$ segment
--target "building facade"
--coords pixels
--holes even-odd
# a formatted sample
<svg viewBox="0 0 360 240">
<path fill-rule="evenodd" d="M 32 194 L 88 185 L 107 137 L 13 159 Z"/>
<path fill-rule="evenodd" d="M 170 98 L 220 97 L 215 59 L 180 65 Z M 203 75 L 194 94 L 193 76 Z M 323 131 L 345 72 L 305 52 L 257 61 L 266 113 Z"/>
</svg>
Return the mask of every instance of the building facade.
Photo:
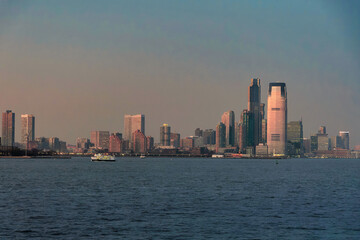
<svg viewBox="0 0 360 240">
<path fill-rule="evenodd" d="M 132 140 L 133 133 L 137 130 L 141 131 L 145 136 L 145 115 L 141 114 L 136 114 L 138 115 L 125 115 L 124 118 L 124 133 L 123 137 L 125 140 L 129 140 L 132 144 L 133 141 Z"/>
<path fill-rule="evenodd" d="M 109 138 L 110 136 L 109 131 L 92 131 L 90 140 L 92 144 L 93 144 L 96 149 L 109 149 Z"/>
<path fill-rule="evenodd" d="M 216 130 L 216 150 L 217 152 L 219 148 L 224 148 L 226 145 L 226 125 L 222 122 L 221 122 L 217 125 Z"/>
<path fill-rule="evenodd" d="M 132 136 L 133 141 L 132 148 L 135 153 L 146 153 L 147 151 L 147 145 L 146 138 L 145 134 L 140 131 L 141 130 L 135 130 L 137 131 L 133 132 L 133 138 Z"/>
<path fill-rule="evenodd" d="M 171 127 L 167 124 L 163 124 L 160 128 L 160 145 L 163 146 L 170 146 L 171 134 Z"/>
<path fill-rule="evenodd" d="M 234 146 L 235 140 L 235 116 L 233 111 L 228 111 L 222 114 L 221 121 L 225 126 L 225 134 L 226 132 L 225 141 L 225 145 L 228 146 Z"/>
<path fill-rule="evenodd" d="M 349 131 L 339 131 L 339 135 L 341 139 L 342 143 L 343 149 L 345 149 L 349 150 L 350 148 L 350 135 Z"/>
<path fill-rule="evenodd" d="M 248 88 L 248 110 L 253 116 L 252 120 L 253 122 L 253 133 L 249 133 L 253 135 L 254 142 L 254 146 L 258 145 L 261 141 L 262 137 L 261 130 L 262 132 L 262 114 L 264 114 L 264 111 L 261 111 L 261 88 L 260 79 L 252 79 L 251 82 L 250 86 Z"/>
<path fill-rule="evenodd" d="M 14 113 L 10 110 L 5 111 L 7 112 L 2 113 L 2 138 L 1 140 L 2 146 L 6 146 L 10 147 L 14 146 L 15 138 L 15 113 Z"/>
<path fill-rule="evenodd" d="M 304 152 L 303 145 L 303 126 L 302 121 L 292 121 L 288 123 L 287 128 L 287 135 L 288 143 L 292 151 L 288 150 L 289 155 L 293 155 L 302 156 Z"/>
<path fill-rule="evenodd" d="M 22 128 L 21 133 L 21 143 L 23 144 L 24 148 L 28 149 L 28 143 L 34 141 L 35 139 L 35 117 L 32 115 L 28 114 L 24 114 L 22 115 L 21 116 L 21 124 Z"/>
<path fill-rule="evenodd" d="M 267 109 L 267 140 L 268 150 L 270 155 L 287 155 L 287 91 L 285 83 L 276 82 L 274 83 L 270 83 L 269 85 Z"/>
</svg>

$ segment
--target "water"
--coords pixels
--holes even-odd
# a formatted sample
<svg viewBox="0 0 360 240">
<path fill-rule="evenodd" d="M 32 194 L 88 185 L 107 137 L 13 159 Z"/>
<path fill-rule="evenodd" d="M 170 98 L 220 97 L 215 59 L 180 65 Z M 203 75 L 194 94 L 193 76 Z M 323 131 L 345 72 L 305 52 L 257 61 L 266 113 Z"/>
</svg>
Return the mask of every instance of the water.
<svg viewBox="0 0 360 240">
<path fill-rule="evenodd" d="M 360 239 L 360 160 L 342 159 L 298 159 L 280 160 L 278 165 L 272 160 L 199 159 L 139 158 L 119 158 L 115 163 L 90 162 L 88 158 L 74 158 L 70 160 L 52 159 L 0 159 L 0 239 Z"/>
</svg>

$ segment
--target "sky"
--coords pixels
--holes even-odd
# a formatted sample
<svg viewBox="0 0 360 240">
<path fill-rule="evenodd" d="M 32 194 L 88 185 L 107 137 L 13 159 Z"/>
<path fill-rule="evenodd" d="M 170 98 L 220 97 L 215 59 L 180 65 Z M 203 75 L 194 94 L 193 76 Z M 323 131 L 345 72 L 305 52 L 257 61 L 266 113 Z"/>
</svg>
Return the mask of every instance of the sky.
<svg viewBox="0 0 360 240">
<path fill-rule="evenodd" d="M 169 123 L 173 132 L 180 132 L 182 137 L 193 135 L 195 128 L 215 128 L 223 112 L 233 110 L 238 122 L 240 112 L 247 107 L 247 88 L 252 78 L 261 78 L 262 100 L 266 104 L 268 84 L 275 81 L 286 82 L 288 92 L 288 121 L 303 120 L 305 138 L 318 131 L 319 126 L 325 125 L 330 136 L 335 136 L 341 129 L 350 131 L 350 142 L 352 146 L 360 144 L 360 1 L 310 0 L 248 1 L 177 0 L 142 0 L 132 1 L 112 0 L 102 1 L 80 0 L 52 0 L 14 1 L 0 0 L 0 112 L 10 109 L 16 114 L 16 141 L 20 141 L 20 115 L 28 113 L 36 116 L 36 136 L 57 137 L 71 144 L 75 143 L 77 137 L 90 137 L 90 130 L 107 130 L 111 132 L 123 132 L 123 118 L 125 114 L 146 114 L 146 135 L 150 135 L 159 141 L 159 128 L 164 123 Z"/>
</svg>

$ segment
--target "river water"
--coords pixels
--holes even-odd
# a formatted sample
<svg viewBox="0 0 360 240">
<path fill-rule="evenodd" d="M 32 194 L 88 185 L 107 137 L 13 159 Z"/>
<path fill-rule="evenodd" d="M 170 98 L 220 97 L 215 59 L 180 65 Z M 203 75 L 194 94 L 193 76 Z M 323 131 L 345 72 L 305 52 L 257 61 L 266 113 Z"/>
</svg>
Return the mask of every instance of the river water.
<svg viewBox="0 0 360 240">
<path fill-rule="evenodd" d="M 360 239 L 360 160 L 348 159 L 284 159 L 275 164 L 275 160 L 208 159 L 192 158 L 117 158 L 117 162 L 90 162 L 90 158 L 74 158 L 72 159 L 0 159 L 0 239 Z"/>
</svg>

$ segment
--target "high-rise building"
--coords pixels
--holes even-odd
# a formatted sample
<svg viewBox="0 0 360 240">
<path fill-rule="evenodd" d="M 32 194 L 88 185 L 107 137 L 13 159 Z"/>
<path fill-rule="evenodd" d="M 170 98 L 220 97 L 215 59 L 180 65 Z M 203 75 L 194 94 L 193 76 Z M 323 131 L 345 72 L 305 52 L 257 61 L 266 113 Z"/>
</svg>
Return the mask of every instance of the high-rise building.
<svg viewBox="0 0 360 240">
<path fill-rule="evenodd" d="M 189 150 L 193 148 L 194 146 L 194 138 L 192 137 L 187 137 L 183 139 L 181 139 L 180 143 L 180 147 L 183 149 Z"/>
<path fill-rule="evenodd" d="M 35 139 L 35 117 L 32 115 L 28 114 L 24 114 L 22 115 L 21 116 L 21 123 L 22 127 L 21 138 L 21 143 L 22 143 L 24 147 L 28 149 L 28 143 L 34 141 Z"/>
<path fill-rule="evenodd" d="M 110 135 L 108 131 L 92 131 L 90 140 L 92 144 L 93 144 L 96 149 L 109 149 L 109 139 Z"/>
<path fill-rule="evenodd" d="M 195 136 L 199 137 L 203 136 L 203 130 L 199 129 L 201 128 L 196 128 L 195 131 Z"/>
<path fill-rule="evenodd" d="M 287 92 L 285 83 L 276 82 L 269 84 L 267 111 L 267 141 L 269 154 L 274 155 L 287 155 Z"/>
<path fill-rule="evenodd" d="M 311 152 L 314 152 L 318 150 L 318 137 L 317 135 L 313 135 L 310 137 L 310 141 L 311 147 L 310 145 Z"/>
<path fill-rule="evenodd" d="M 61 147 L 59 138 L 55 137 L 52 137 L 48 139 L 49 145 L 50 150 L 57 151 L 55 152 L 60 152 Z"/>
<path fill-rule="evenodd" d="M 147 151 L 152 151 L 154 147 L 154 138 L 150 136 L 147 136 L 146 139 L 147 147 Z"/>
<path fill-rule="evenodd" d="M 215 131 L 212 129 L 207 129 L 203 131 L 204 144 L 207 145 L 215 145 L 216 143 L 216 131 Z"/>
<path fill-rule="evenodd" d="M 349 150 L 350 148 L 350 136 L 349 131 L 339 131 L 339 135 L 341 139 L 344 150 L 345 149 Z"/>
<path fill-rule="evenodd" d="M 112 153 L 120 153 L 124 152 L 124 147 L 125 147 L 122 139 L 120 134 L 114 133 L 112 133 L 109 138 L 109 152 Z"/>
<path fill-rule="evenodd" d="M 10 146 L 10 147 L 14 146 L 15 138 L 15 113 L 14 113 L 10 110 L 5 111 L 7 112 L 2 113 L 2 146 Z"/>
<path fill-rule="evenodd" d="M 318 148 L 317 150 L 320 151 L 328 151 L 329 149 L 329 138 L 327 134 L 317 134 Z"/>
<path fill-rule="evenodd" d="M 246 109 L 244 109 L 242 113 L 241 120 L 242 124 L 241 139 L 241 146 L 240 150 L 244 152 L 246 148 L 251 148 L 249 147 L 255 148 L 254 131 L 254 124 L 255 122 L 253 118 L 254 118 L 254 114 Z"/>
<path fill-rule="evenodd" d="M 302 121 L 292 121 L 288 123 L 287 128 L 287 138 L 288 142 L 291 147 L 292 152 L 289 151 L 289 154 L 292 155 L 296 155 L 300 156 L 303 155 L 304 151 L 303 146 L 303 126 Z"/>
<path fill-rule="evenodd" d="M 343 148 L 342 140 L 340 136 L 333 136 L 332 138 L 331 136 L 330 145 L 330 150 L 332 150 L 336 148 Z"/>
<path fill-rule="evenodd" d="M 167 124 L 163 124 L 160 128 L 160 145 L 163 146 L 170 146 L 170 141 L 171 127 Z"/>
<path fill-rule="evenodd" d="M 264 114 L 264 111 L 261 111 L 261 90 L 260 79 L 252 79 L 251 82 L 250 86 L 248 88 L 248 110 L 253 116 L 253 120 L 251 121 L 254 121 L 253 126 L 253 133 L 249 133 L 253 135 L 254 142 L 254 146 L 258 145 L 261 141 L 261 139 L 262 133 L 261 135 L 262 127 L 262 114 Z M 264 104 L 263 107 L 264 109 Z"/>
<path fill-rule="evenodd" d="M 123 138 L 126 140 L 128 140 L 132 143 L 133 142 L 132 139 L 133 134 L 136 130 L 140 130 L 145 136 L 145 115 L 141 114 L 137 114 L 139 115 L 125 115 L 124 118 L 124 134 Z"/>
<path fill-rule="evenodd" d="M 176 148 L 180 147 L 180 134 L 178 133 L 170 133 L 170 145 Z"/>
<path fill-rule="evenodd" d="M 326 126 L 320 126 L 318 133 L 321 134 L 327 134 L 326 131 Z"/>
<path fill-rule="evenodd" d="M 147 149 L 146 136 L 139 130 L 135 130 L 137 131 L 133 132 L 133 138 L 132 136 L 133 141 L 132 148 L 133 146 L 133 151 L 136 153 L 146 153 Z"/>
<path fill-rule="evenodd" d="M 262 119 L 262 141 L 260 142 L 264 143 L 267 143 L 267 119 Z"/>
<path fill-rule="evenodd" d="M 87 138 L 80 138 L 80 137 L 76 139 L 76 148 L 81 149 L 89 149 L 90 145 L 91 144 L 89 139 Z"/>
<path fill-rule="evenodd" d="M 222 148 L 226 146 L 226 125 L 222 122 L 220 122 L 216 127 L 216 150 L 218 151 L 219 148 Z"/>
<path fill-rule="evenodd" d="M 235 140 L 235 119 L 234 112 L 232 111 L 228 111 L 224 113 L 221 118 L 221 122 L 225 125 L 226 136 L 225 138 L 226 140 L 225 145 L 228 146 L 234 146 Z"/>
</svg>

